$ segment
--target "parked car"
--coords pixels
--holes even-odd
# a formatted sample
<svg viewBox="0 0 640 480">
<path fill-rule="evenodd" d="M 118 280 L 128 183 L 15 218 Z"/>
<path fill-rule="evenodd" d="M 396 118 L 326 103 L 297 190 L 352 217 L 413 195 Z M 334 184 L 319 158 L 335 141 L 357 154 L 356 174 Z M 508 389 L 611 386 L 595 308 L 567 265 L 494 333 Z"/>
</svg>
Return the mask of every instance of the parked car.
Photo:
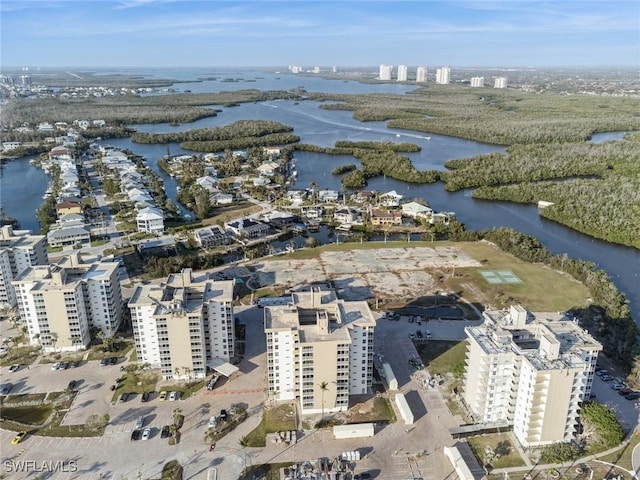
<svg viewBox="0 0 640 480">
<path fill-rule="evenodd" d="M 616 391 L 622 390 L 624 387 L 624 386 L 618 383 L 614 383 L 610 385 L 611 388 Z"/>
<path fill-rule="evenodd" d="M 167 396 L 167 391 L 161 391 L 159 395 L 159 400 L 163 401 L 166 400 Z"/>
<path fill-rule="evenodd" d="M 19 370 L 20 366 L 19 364 L 15 364 L 11 366 L 10 365 L 9 370 L 10 372 L 14 372 L 18 370 Z"/>
<path fill-rule="evenodd" d="M 120 402 L 126 402 L 128 400 L 129 394 L 128 392 L 125 392 L 121 394 L 120 398 Z"/>
<path fill-rule="evenodd" d="M 426 338 L 428 339 L 432 338 L 432 332 L 431 334 L 430 330 L 426 330 L 425 333 Z"/>
<path fill-rule="evenodd" d="M 103 357 L 100 362 L 100 366 L 107 366 L 109 364 L 109 360 L 107 357 Z"/>
<path fill-rule="evenodd" d="M 420 316 L 416 316 L 416 320 L 418 325 L 421 325 L 422 323 L 422 317 Z"/>
<path fill-rule="evenodd" d="M 76 380 L 72 380 L 68 383 L 67 387 L 68 389 L 73 390 L 75 387 L 77 383 Z"/>
<path fill-rule="evenodd" d="M 410 333 L 409 335 L 410 339 L 414 339 L 415 338 L 415 334 L 414 333 Z"/>
<path fill-rule="evenodd" d="M 137 429 L 141 429 L 144 425 L 145 417 L 143 416 L 138 416 L 135 423 L 135 428 Z"/>
<path fill-rule="evenodd" d="M 164 425 L 161 430 L 160 437 L 161 438 L 166 438 L 170 436 L 170 429 L 169 425 Z"/>
<path fill-rule="evenodd" d="M 133 441 L 138 440 L 141 438 L 142 434 L 142 430 L 138 429 L 136 429 L 132 431 L 131 436 L 131 440 Z"/>
<path fill-rule="evenodd" d="M 78 361 L 74 361 L 70 362 L 69 366 L 72 368 L 74 368 L 78 367 L 80 362 Z"/>
<path fill-rule="evenodd" d="M 143 402 L 147 402 L 149 400 L 150 396 L 150 392 L 143 392 L 141 397 L 141 401 Z"/>
<path fill-rule="evenodd" d="M 118 357 L 109 357 L 109 363 L 110 365 L 114 365 L 117 364 L 118 360 Z"/>
<path fill-rule="evenodd" d="M 625 396 L 632 392 L 632 390 L 626 387 L 619 390 L 618 389 L 618 394 L 621 396 Z"/>
<path fill-rule="evenodd" d="M 625 394 L 625 399 L 630 400 L 636 400 L 640 398 L 640 392 L 637 392 L 633 391 L 626 395 Z"/>
<path fill-rule="evenodd" d="M 213 390 L 216 384 L 219 379 L 219 377 L 218 375 L 214 375 L 209 381 L 207 384 L 207 390 Z"/>
<path fill-rule="evenodd" d="M 151 434 L 151 430 L 150 428 L 146 428 L 143 432 L 141 438 L 141 440 L 147 440 L 150 438 Z"/>
<path fill-rule="evenodd" d="M 169 401 L 174 401 L 179 400 L 180 396 L 180 392 L 178 391 L 171 391 L 169 395 Z"/>
<path fill-rule="evenodd" d="M 26 437 L 28 433 L 27 431 L 19 431 L 11 441 L 12 445 L 16 445 L 22 442 Z"/>
<path fill-rule="evenodd" d="M 416 336 L 418 339 L 422 339 L 423 338 L 423 334 L 422 331 L 418 330 L 416 332 Z"/>
<path fill-rule="evenodd" d="M 409 316 L 408 318 L 408 322 L 411 323 L 415 322 L 414 321 L 414 317 L 413 316 Z"/>
<path fill-rule="evenodd" d="M 52 364 L 51 369 L 52 371 L 58 370 L 62 368 L 62 366 L 61 362 L 56 362 Z"/>
<path fill-rule="evenodd" d="M 600 376 L 601 377 L 605 375 L 609 375 L 609 372 L 605 369 L 598 369 L 600 370 L 596 370 L 596 375 Z"/>
<path fill-rule="evenodd" d="M 226 409 L 222 409 L 221 408 L 219 417 L 222 421 L 226 421 L 227 419 L 227 413 Z"/>
<path fill-rule="evenodd" d="M 69 368 L 69 363 L 65 362 L 61 362 L 63 363 L 60 363 L 60 369 L 65 370 L 68 368 Z"/>
<path fill-rule="evenodd" d="M 615 378 L 614 377 L 610 375 L 606 374 L 607 375 L 601 375 L 600 378 L 604 381 L 606 382 L 611 381 Z"/>
<path fill-rule="evenodd" d="M 4 383 L 0 389 L 0 394 L 5 395 L 9 394 L 13 387 L 13 384 L 11 383 Z"/>
</svg>

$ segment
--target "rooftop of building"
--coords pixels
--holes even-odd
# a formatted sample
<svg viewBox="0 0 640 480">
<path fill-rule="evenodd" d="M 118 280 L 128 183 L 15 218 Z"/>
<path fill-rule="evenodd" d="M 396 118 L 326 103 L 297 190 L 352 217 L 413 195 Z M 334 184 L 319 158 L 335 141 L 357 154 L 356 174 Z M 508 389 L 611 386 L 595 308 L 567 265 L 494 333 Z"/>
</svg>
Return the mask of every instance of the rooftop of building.
<svg viewBox="0 0 640 480">
<path fill-rule="evenodd" d="M 291 302 L 286 305 L 265 306 L 265 330 L 297 330 L 301 343 L 306 343 L 322 341 L 351 341 L 351 331 L 355 325 L 362 326 L 375 327 L 376 323 L 374 318 L 366 301 L 347 301 L 337 298 L 334 290 L 322 287 L 314 286 L 306 290 L 293 292 L 291 296 Z"/>
<path fill-rule="evenodd" d="M 187 268 L 180 273 L 169 275 L 166 282 L 159 284 L 138 284 L 129 302 L 130 307 L 156 304 L 154 315 L 161 315 L 178 311 L 185 313 L 199 312 L 202 308 L 204 302 L 214 301 L 221 302 L 233 302 L 234 280 L 214 280 L 206 273 L 195 274 L 191 269 Z"/>
<path fill-rule="evenodd" d="M 520 306 L 513 306 L 507 310 L 485 311 L 483 314 L 485 321 L 482 325 L 465 329 L 469 336 L 474 339 L 486 354 L 496 355 L 502 353 L 509 353 L 527 358 L 537 370 L 552 370 L 566 368 L 579 368 L 585 365 L 581 355 L 587 351 L 600 351 L 603 347 L 572 318 L 563 312 L 540 312 L 532 313 Z"/>
</svg>

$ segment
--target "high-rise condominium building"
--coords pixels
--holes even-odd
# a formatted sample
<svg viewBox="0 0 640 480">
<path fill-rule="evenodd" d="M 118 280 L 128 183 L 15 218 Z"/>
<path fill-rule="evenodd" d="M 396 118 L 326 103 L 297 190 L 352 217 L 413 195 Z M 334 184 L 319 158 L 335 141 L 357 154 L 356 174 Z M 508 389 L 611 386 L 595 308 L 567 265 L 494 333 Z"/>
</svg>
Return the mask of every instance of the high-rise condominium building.
<svg viewBox="0 0 640 480">
<path fill-rule="evenodd" d="M 206 374 L 206 367 L 228 362 L 234 353 L 233 281 L 214 281 L 206 274 L 195 275 L 188 267 L 178 274 L 171 274 L 165 283 L 158 285 L 149 284 L 137 286 L 128 304 L 131 314 L 137 356 L 139 361 L 148 363 L 155 368 L 160 368 L 165 379 L 178 379 L 203 378 Z"/>
<path fill-rule="evenodd" d="M 392 65 L 384 65 L 384 64 L 379 66 L 379 80 L 391 80 L 393 67 Z"/>
<path fill-rule="evenodd" d="M 449 66 L 445 66 L 438 69 L 437 68 L 436 75 L 436 83 L 441 84 L 449 84 L 450 82 L 450 68 Z"/>
<path fill-rule="evenodd" d="M 32 344 L 41 344 L 45 352 L 58 351 L 70 351 L 89 346 L 91 327 L 99 329 L 106 335 L 113 335 L 121 323 L 123 304 L 118 272 L 119 263 L 106 261 L 83 262 L 79 254 L 75 253 L 56 264 L 30 267 L 21 273 L 13 283 L 17 296 L 22 323 L 26 326 Z"/>
<path fill-rule="evenodd" d="M 465 328 L 468 339 L 466 366 L 463 397 L 476 422 L 504 426 L 513 426 L 514 433 L 523 446 L 539 446 L 572 440 L 576 432 L 581 402 L 589 400 L 598 354 L 603 347 L 577 324 L 558 313 L 530 313 L 520 306 L 512 306 L 508 310 L 483 312 L 484 322 L 481 326 Z"/>
<path fill-rule="evenodd" d="M 400 82 L 406 82 L 407 80 L 408 73 L 408 69 L 406 65 L 400 65 L 398 66 L 397 77 L 397 81 Z"/>
<path fill-rule="evenodd" d="M 315 286 L 308 291 L 294 292 L 288 305 L 265 307 L 264 324 L 267 341 L 267 392 L 269 397 L 278 400 L 299 399 L 303 414 L 343 411 L 347 409 L 350 395 L 367 393 L 371 386 L 373 374 L 373 349 L 375 322 L 367 303 L 363 301 L 345 301 L 336 298 L 335 291 Z"/>
<path fill-rule="evenodd" d="M 472 77 L 470 82 L 470 86 L 473 87 L 484 87 L 484 77 Z"/>
<path fill-rule="evenodd" d="M 500 88 L 498 89 L 507 88 L 507 79 L 504 77 L 496 77 L 494 83 L 494 88 Z"/>
<path fill-rule="evenodd" d="M 30 266 L 47 264 L 48 260 L 46 236 L 40 235 L 33 235 L 27 230 L 13 230 L 12 225 L 0 226 L 0 306 L 15 307 L 18 303 L 12 282 L 17 276 Z"/>
<path fill-rule="evenodd" d="M 427 82 L 427 68 L 425 67 L 421 66 L 417 68 L 416 75 L 416 82 L 418 83 L 422 83 Z"/>
</svg>

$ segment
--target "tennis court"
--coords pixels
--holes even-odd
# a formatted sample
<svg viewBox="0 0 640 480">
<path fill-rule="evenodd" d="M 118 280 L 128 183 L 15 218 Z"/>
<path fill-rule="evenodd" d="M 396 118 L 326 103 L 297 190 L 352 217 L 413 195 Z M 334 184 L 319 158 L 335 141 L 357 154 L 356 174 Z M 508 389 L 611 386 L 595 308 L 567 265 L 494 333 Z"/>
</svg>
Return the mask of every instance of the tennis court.
<svg viewBox="0 0 640 480">
<path fill-rule="evenodd" d="M 519 284 L 523 283 L 521 279 L 517 276 L 510 270 L 481 270 L 480 272 L 484 279 L 490 284 Z"/>
</svg>

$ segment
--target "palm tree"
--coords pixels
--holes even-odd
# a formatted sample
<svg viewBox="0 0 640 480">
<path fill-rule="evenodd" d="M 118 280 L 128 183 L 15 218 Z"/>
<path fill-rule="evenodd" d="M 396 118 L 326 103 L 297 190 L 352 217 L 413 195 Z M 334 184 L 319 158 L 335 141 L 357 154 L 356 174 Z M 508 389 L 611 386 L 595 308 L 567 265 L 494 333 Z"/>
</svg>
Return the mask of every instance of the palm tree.
<svg viewBox="0 0 640 480">
<path fill-rule="evenodd" d="M 328 382 L 324 381 L 323 381 L 318 385 L 321 391 L 322 399 L 321 421 L 324 417 L 324 395 L 327 390 L 328 392 Z"/>
<path fill-rule="evenodd" d="M 180 367 L 175 367 L 174 372 L 175 376 L 177 377 L 181 376 L 180 375 L 181 370 Z"/>
<path fill-rule="evenodd" d="M 56 349 L 56 345 L 58 341 L 58 334 L 55 332 L 51 332 L 50 335 L 50 342 L 53 348 L 55 354 Z"/>
<path fill-rule="evenodd" d="M 181 426 L 181 420 L 183 416 L 183 410 L 180 408 L 174 408 L 172 412 L 172 414 L 173 424 L 177 427 Z"/>
</svg>

